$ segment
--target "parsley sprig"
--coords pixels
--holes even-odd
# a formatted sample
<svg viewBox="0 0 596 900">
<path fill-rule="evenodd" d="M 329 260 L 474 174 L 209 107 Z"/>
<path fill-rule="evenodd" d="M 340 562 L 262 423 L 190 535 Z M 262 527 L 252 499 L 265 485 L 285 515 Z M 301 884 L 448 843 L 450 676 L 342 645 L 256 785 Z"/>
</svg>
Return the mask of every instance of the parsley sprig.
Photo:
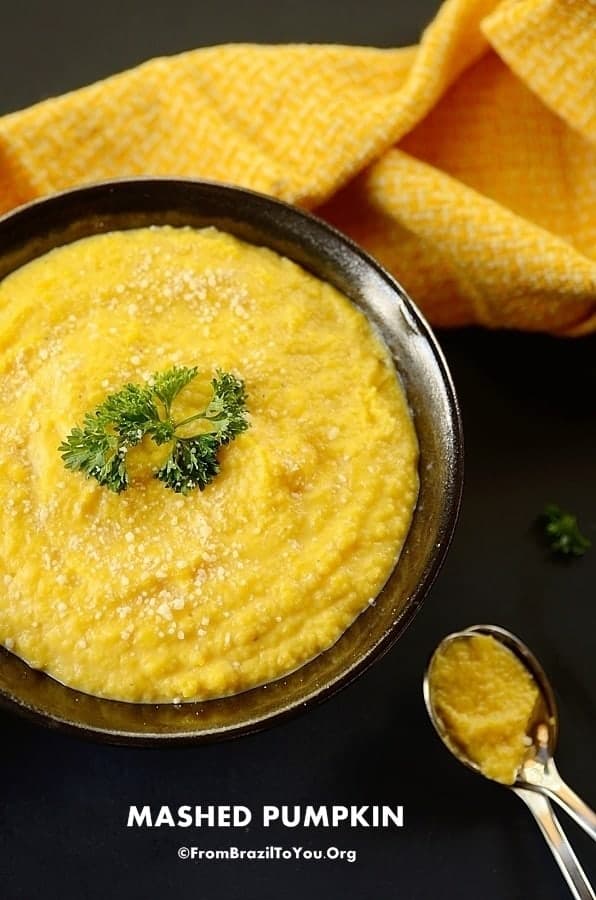
<svg viewBox="0 0 596 900">
<path fill-rule="evenodd" d="M 568 512 L 564 511 L 558 506 L 554 504 L 548 504 L 544 510 L 542 518 L 545 533 L 552 553 L 569 557 L 573 556 L 578 557 L 582 556 L 591 545 L 591 541 L 582 534 L 575 516 Z"/>
<path fill-rule="evenodd" d="M 118 494 L 130 484 L 125 460 L 128 450 L 141 442 L 147 434 L 157 445 L 172 444 L 169 456 L 156 473 L 156 477 L 175 492 L 185 494 L 196 488 L 203 490 L 219 472 L 218 450 L 248 428 L 245 385 L 231 373 L 217 370 L 211 382 L 212 398 L 204 409 L 180 421 L 175 420 L 171 406 L 180 393 L 198 374 L 198 367 L 175 366 L 163 372 L 156 373 L 148 385 L 127 384 L 119 391 L 110 395 L 94 410 L 86 414 L 82 425 L 74 428 L 59 448 L 66 468 L 82 472 Z M 207 427 L 197 434 L 186 436 L 178 430 L 202 419 Z"/>
</svg>

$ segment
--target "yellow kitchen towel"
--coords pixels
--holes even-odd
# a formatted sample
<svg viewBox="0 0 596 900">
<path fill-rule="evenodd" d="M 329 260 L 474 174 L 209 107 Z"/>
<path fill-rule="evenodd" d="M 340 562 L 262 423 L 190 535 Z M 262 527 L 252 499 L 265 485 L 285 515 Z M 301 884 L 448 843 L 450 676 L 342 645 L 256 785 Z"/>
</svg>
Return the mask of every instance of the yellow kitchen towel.
<svg viewBox="0 0 596 900">
<path fill-rule="evenodd" d="M 64 188 L 107 178 L 151 174 L 217 179 L 256 189 L 314 210 L 340 227 L 373 253 L 405 286 L 436 326 L 474 324 L 574 335 L 596 331 L 596 0 L 446 0 L 416 48 L 390 49 L 308 45 L 268 46 L 235 44 L 196 50 L 168 58 L 159 58 L 98 83 L 0 118 L 0 211 Z"/>
</svg>

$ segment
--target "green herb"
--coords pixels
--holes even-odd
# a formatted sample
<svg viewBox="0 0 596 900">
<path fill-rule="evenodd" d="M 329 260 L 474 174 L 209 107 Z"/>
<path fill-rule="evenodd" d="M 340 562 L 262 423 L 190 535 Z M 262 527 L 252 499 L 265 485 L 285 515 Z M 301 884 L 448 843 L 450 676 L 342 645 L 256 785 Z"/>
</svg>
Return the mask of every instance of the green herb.
<svg viewBox="0 0 596 900">
<path fill-rule="evenodd" d="M 581 533 L 575 516 L 560 509 L 557 505 L 549 504 L 545 508 L 542 518 L 545 533 L 552 552 L 562 555 L 581 557 L 591 545 L 591 541 Z"/>
<path fill-rule="evenodd" d="M 142 441 L 147 434 L 158 446 L 171 442 L 172 446 L 169 456 L 155 476 L 176 493 L 187 493 L 197 487 L 202 491 L 219 472 L 218 450 L 247 428 L 245 384 L 232 374 L 218 370 L 211 382 L 212 397 L 205 409 L 178 422 L 174 419 L 171 406 L 179 394 L 198 374 L 197 367 L 175 366 L 155 375 L 149 385 L 126 384 L 120 391 L 110 395 L 92 412 L 87 413 L 82 425 L 74 428 L 59 448 L 67 469 L 80 471 L 117 493 L 125 490 L 129 483 L 126 460 L 128 450 Z M 188 436 L 180 434 L 179 429 L 201 419 L 207 426 L 200 433 Z"/>
</svg>

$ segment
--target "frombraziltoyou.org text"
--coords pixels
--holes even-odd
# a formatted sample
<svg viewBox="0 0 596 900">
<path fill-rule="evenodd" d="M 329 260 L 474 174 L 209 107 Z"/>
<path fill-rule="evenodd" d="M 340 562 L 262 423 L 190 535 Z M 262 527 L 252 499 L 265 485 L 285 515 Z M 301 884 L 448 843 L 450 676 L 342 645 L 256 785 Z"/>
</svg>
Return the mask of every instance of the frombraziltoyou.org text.
<svg viewBox="0 0 596 900">
<path fill-rule="evenodd" d="M 223 828 L 243 828 L 257 822 L 263 827 L 280 826 L 287 828 L 336 828 L 340 827 L 363 828 L 401 828 L 404 823 L 404 806 L 372 805 L 264 805 L 257 811 L 243 805 L 182 805 L 177 807 L 141 805 L 130 805 L 126 825 L 131 828 Z"/>
</svg>

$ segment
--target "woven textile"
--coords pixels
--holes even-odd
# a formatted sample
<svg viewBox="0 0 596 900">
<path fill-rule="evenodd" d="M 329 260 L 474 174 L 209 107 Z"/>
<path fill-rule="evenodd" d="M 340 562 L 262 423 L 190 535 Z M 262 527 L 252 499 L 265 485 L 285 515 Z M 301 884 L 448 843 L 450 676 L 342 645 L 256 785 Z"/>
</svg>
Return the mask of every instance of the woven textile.
<svg viewBox="0 0 596 900">
<path fill-rule="evenodd" d="M 281 46 L 225 45 L 157 59 L 93 85 L 0 118 L 0 212 L 60 189 L 109 178 L 148 174 L 202 177 L 246 186 L 312 209 L 347 232 L 377 257 L 402 282 L 435 325 L 452 326 L 471 323 L 572 335 L 596 331 L 596 2 L 586 0 L 446 0 L 417 47 L 390 50 L 337 46 L 297 45 Z"/>
</svg>

